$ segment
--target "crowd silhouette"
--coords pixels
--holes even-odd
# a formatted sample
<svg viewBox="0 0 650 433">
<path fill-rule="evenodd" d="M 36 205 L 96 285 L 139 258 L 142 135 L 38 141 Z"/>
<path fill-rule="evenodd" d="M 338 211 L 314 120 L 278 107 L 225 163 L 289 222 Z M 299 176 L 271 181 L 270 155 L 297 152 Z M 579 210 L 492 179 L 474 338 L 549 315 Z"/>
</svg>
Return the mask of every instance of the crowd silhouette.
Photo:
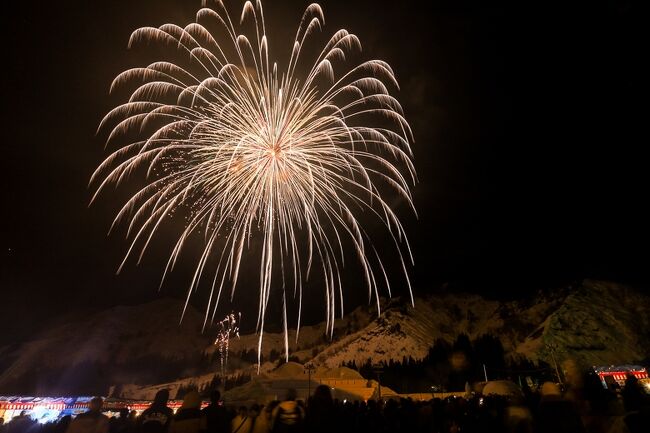
<svg viewBox="0 0 650 433">
<path fill-rule="evenodd" d="M 98 397 L 92 400 L 88 411 L 73 418 L 66 416 L 54 423 L 38 424 L 24 413 L 5 424 L 0 418 L 0 433 L 326 433 L 456 433 L 465 432 L 488 433 L 634 433 L 650 431 L 650 400 L 638 380 L 631 375 L 621 389 L 606 389 L 594 378 L 583 381 L 581 385 L 562 389 L 555 383 L 544 383 L 537 392 L 528 391 L 521 395 L 469 394 L 465 397 L 434 398 L 428 401 L 415 401 L 408 399 L 391 399 L 384 401 L 341 401 L 334 399 L 328 386 L 319 385 L 306 402 L 297 400 L 295 390 L 288 390 L 284 399 L 267 404 L 235 407 L 225 405 L 218 391 L 213 391 L 208 407 L 201 409 L 201 396 L 195 391 L 187 393 L 179 410 L 175 413 L 167 406 L 169 395 L 167 390 L 159 391 L 150 407 L 139 415 L 125 409 L 111 419 L 102 413 L 102 399 Z"/>
</svg>

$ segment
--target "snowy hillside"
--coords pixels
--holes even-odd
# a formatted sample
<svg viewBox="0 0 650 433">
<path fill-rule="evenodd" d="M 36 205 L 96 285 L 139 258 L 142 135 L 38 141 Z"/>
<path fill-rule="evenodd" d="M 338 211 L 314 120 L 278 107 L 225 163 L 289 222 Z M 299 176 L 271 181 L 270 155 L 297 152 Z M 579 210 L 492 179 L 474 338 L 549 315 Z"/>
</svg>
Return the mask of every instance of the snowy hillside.
<svg viewBox="0 0 650 433">
<path fill-rule="evenodd" d="M 290 354 L 293 360 L 325 368 L 334 368 L 351 361 L 361 364 L 371 358 L 373 363 L 406 358 L 422 359 L 436 339 L 452 342 L 459 334 L 466 334 L 473 340 L 484 334 L 498 336 L 508 357 L 549 362 L 551 347 L 560 361 L 571 357 L 584 365 L 628 363 L 641 361 L 650 357 L 650 297 L 616 284 L 588 280 L 574 287 L 541 293 L 532 299 L 503 302 L 485 299 L 478 295 L 442 295 L 416 299 L 414 308 L 396 299 L 385 301 L 381 316 L 377 318 L 372 309 L 360 307 L 335 322 L 334 339 L 325 337 L 325 324 L 302 327 L 297 342 L 294 329 L 290 331 Z M 91 384 L 97 386 L 119 385 L 128 394 L 136 396 L 139 389 L 148 394 L 155 391 L 156 386 L 143 386 L 165 383 L 167 387 L 175 388 L 208 384 L 218 371 L 215 348 L 208 337 L 201 335 L 202 314 L 190 309 L 182 326 L 177 323 L 181 306 L 177 301 L 160 300 L 136 307 L 117 307 L 83 320 L 47 330 L 14 350 L 0 349 L 1 364 L 9 366 L 0 376 L 0 391 L 48 392 L 64 382 L 69 386 L 86 386 L 89 379 L 79 372 L 89 367 L 92 374 L 105 376 L 105 382 Z M 257 335 L 251 334 L 231 341 L 228 371 L 232 376 L 255 373 Z M 284 338 L 281 333 L 264 333 L 262 373 L 270 372 L 283 360 Z M 147 376 L 153 370 L 159 370 L 157 377 Z"/>
<path fill-rule="evenodd" d="M 463 332 L 473 340 L 484 334 L 499 336 L 508 357 L 525 358 L 534 362 L 551 360 L 550 347 L 559 359 L 574 359 L 581 365 L 599 365 L 637 362 L 650 357 L 650 297 L 638 293 L 631 289 L 616 284 L 587 280 L 573 289 L 538 295 L 535 299 L 527 301 L 498 302 L 486 300 L 476 295 L 449 295 L 416 300 L 415 308 L 408 306 L 394 306 L 363 328 L 341 338 L 325 348 L 311 361 L 315 364 L 333 367 L 352 360 L 359 364 L 370 358 L 375 362 L 393 360 L 399 361 L 404 357 L 423 358 L 434 341 L 440 338 L 450 342 Z"/>
<path fill-rule="evenodd" d="M 574 357 L 580 364 L 595 365 L 604 365 L 635 361 L 646 359 L 650 356 L 650 298 L 625 287 L 605 282 L 587 281 L 564 299 L 561 305 L 539 325 L 537 329 L 516 347 L 516 352 L 530 359 L 550 359 L 549 348 L 554 348 L 560 358 Z"/>
<path fill-rule="evenodd" d="M 146 377 L 151 365 L 157 365 L 164 375 L 192 374 L 191 367 L 200 357 L 201 352 L 209 342 L 201 333 L 202 315 L 190 309 L 183 322 L 179 327 L 178 318 L 183 304 L 169 299 L 161 299 L 142 305 L 130 307 L 116 307 L 88 317 L 46 330 L 12 351 L 4 349 L 2 363 L 9 366 L 0 374 L 0 391 L 5 392 L 65 392 L 71 387 L 93 388 L 116 382 L 132 381 L 139 376 L 144 380 L 158 380 L 158 377 Z"/>
</svg>

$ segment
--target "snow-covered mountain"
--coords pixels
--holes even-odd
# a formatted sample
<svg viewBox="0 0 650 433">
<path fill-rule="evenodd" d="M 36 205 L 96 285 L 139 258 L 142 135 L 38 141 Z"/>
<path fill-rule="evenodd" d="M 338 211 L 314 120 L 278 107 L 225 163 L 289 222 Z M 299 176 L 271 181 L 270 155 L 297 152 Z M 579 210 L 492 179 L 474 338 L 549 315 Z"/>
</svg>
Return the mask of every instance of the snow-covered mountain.
<svg viewBox="0 0 650 433">
<path fill-rule="evenodd" d="M 126 383 L 134 381 L 156 381 L 166 377 L 171 378 L 195 373 L 194 365 L 198 363 L 209 340 L 200 332 L 203 318 L 197 311 L 189 310 L 180 326 L 179 320 L 182 303 L 168 299 L 162 299 L 138 306 L 119 306 L 44 330 L 32 339 L 16 347 L 4 347 L 0 351 L 0 385 L 0 394 L 17 393 L 57 394 L 68 392 L 96 392 L 114 383 Z"/>
<path fill-rule="evenodd" d="M 293 329 L 289 335 L 291 359 L 330 368 L 352 361 L 361 364 L 370 358 L 375 362 L 424 357 L 435 340 L 442 339 L 452 342 L 459 334 L 466 334 L 473 340 L 485 334 L 496 336 L 502 341 L 507 357 L 526 358 L 534 362 L 549 361 L 551 348 L 560 360 L 571 358 L 584 365 L 633 363 L 650 357 L 650 297 L 618 284 L 587 280 L 573 287 L 540 293 L 531 299 L 505 302 L 486 299 L 478 295 L 447 294 L 416 299 L 414 308 L 398 299 L 385 301 L 381 316 L 377 317 L 372 308 L 359 308 L 336 320 L 334 338 L 325 337 L 325 324 L 301 327 L 298 340 Z M 111 384 L 136 388 L 145 384 L 168 383 L 200 385 L 211 380 L 218 369 L 215 348 L 207 337 L 201 334 L 202 314 L 190 309 L 182 325 L 177 325 L 181 304 L 171 300 L 161 300 L 135 307 L 117 307 L 75 322 L 45 330 L 33 339 L 16 348 L 0 348 L 0 365 L 8 366 L 0 375 L 0 394 L 10 392 L 31 392 L 48 393 L 73 387 L 106 387 Z M 251 372 L 256 358 L 257 336 L 253 334 L 231 340 L 229 370 L 234 373 Z M 283 352 L 284 336 L 278 333 L 264 333 L 262 372 L 270 371 L 279 363 Z M 97 382 L 97 375 L 106 379 Z"/>
<path fill-rule="evenodd" d="M 387 304 L 379 318 L 373 318 L 359 309 L 342 319 L 337 320 L 335 339 L 322 344 L 314 337 L 323 333 L 323 327 L 312 327 L 306 332 L 301 329 L 300 349 L 292 354 L 302 362 L 310 362 L 332 368 L 351 361 L 361 364 L 370 358 L 375 362 L 394 360 L 398 361 L 407 356 L 417 360 L 424 357 L 435 340 L 442 339 L 451 342 L 460 334 L 467 334 L 472 341 L 485 334 L 498 336 L 509 358 L 525 358 L 534 362 L 551 362 L 551 348 L 560 360 L 570 358 L 582 365 L 595 365 L 637 362 L 650 357 L 650 297 L 625 286 L 601 281 L 587 280 L 575 287 L 540 293 L 536 297 L 523 301 L 502 302 L 485 299 L 478 295 L 463 295 L 453 294 L 416 299 L 414 308 L 395 299 Z M 275 341 L 270 347 L 281 348 L 282 334 L 267 334 L 264 341 Z M 251 345 L 253 336 L 248 336 L 232 345 L 234 350 Z M 301 339 L 304 331 L 311 338 Z"/>
<path fill-rule="evenodd" d="M 515 352 L 534 361 L 539 359 L 550 360 L 550 348 L 554 349 L 559 357 L 572 358 L 584 365 L 602 365 L 634 362 L 650 359 L 650 297 L 639 293 L 627 287 L 611 283 L 592 281 L 586 281 L 583 285 L 567 295 L 524 340 L 516 343 Z"/>
</svg>

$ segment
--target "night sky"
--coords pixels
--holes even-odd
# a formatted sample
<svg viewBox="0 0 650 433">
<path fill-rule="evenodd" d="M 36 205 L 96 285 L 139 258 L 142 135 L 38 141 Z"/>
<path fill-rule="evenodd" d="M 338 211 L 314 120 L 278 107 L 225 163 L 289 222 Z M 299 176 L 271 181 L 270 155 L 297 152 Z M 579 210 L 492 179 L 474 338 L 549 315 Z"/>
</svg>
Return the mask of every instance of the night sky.
<svg viewBox="0 0 650 433">
<path fill-rule="evenodd" d="M 646 271 L 648 260 L 647 161 L 642 156 L 647 139 L 641 63 L 647 48 L 642 45 L 641 30 L 646 24 L 637 4 L 628 1 L 576 2 L 432 1 L 430 9 L 418 9 L 413 2 L 358 0 L 322 0 L 328 35 L 343 26 L 361 37 L 365 58 L 378 58 L 390 62 L 402 87 L 397 94 L 415 133 L 414 154 L 420 182 L 413 188 L 419 220 L 401 211 L 413 244 L 416 265 L 412 273 L 416 293 L 425 294 L 445 289 L 475 292 L 491 297 L 512 297 L 590 277 L 619 281 L 645 289 L 650 281 Z M 122 70 L 148 63 L 126 47 L 129 35 L 137 27 L 168 23 L 189 24 L 200 5 L 200 0 L 113 0 L 109 1 L 15 2 L 12 10 L 3 12 L 3 115 L 2 164 L 3 182 L 0 326 L 16 330 L 4 335 L 0 343 L 16 340 L 66 313 L 88 312 L 122 303 L 137 303 L 163 296 L 180 296 L 185 290 L 191 266 L 181 267 L 159 293 L 157 287 L 166 251 L 149 254 L 138 268 L 132 261 L 118 277 L 114 274 L 128 246 L 120 234 L 105 236 L 124 194 L 106 194 L 90 208 L 89 176 L 106 155 L 103 136 L 94 135 L 103 114 L 122 101 L 107 94 L 112 79 Z M 275 30 L 273 50 L 288 46 L 307 1 L 265 1 L 267 25 Z M 367 301 L 365 289 L 351 278 L 346 286 L 349 307 Z M 242 287 L 236 308 L 255 298 L 257 287 Z M 323 318 L 322 304 L 315 303 L 308 312 L 317 319 Z"/>
</svg>

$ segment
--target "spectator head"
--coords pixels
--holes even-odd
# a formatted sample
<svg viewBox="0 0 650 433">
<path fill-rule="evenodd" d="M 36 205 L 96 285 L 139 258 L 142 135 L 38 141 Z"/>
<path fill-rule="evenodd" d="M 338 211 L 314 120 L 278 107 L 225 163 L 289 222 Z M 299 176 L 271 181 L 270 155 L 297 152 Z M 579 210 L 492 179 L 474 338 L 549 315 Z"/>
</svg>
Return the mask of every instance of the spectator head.
<svg viewBox="0 0 650 433">
<path fill-rule="evenodd" d="M 160 389 L 156 394 L 154 398 L 154 404 L 157 405 L 166 405 L 168 401 L 169 397 L 169 390 L 167 389 Z"/>
<path fill-rule="evenodd" d="M 562 395 L 560 388 L 556 383 L 550 382 L 545 382 L 541 388 L 541 398 L 544 400 L 553 400 L 560 399 Z"/>
<path fill-rule="evenodd" d="M 121 408 L 119 412 L 120 416 L 121 419 L 125 419 L 128 417 L 129 413 L 129 409 L 125 408 Z"/>
<path fill-rule="evenodd" d="M 213 391 L 212 391 L 210 396 L 210 400 L 212 404 L 217 405 L 221 399 L 221 395 L 219 390 L 215 390 Z"/>
<path fill-rule="evenodd" d="M 313 401 L 315 402 L 329 404 L 333 403 L 331 394 L 330 387 L 326 385 L 319 385 L 314 392 Z"/>
<path fill-rule="evenodd" d="M 265 413 L 270 417 L 276 407 L 278 406 L 279 402 L 280 401 L 274 400 L 272 401 L 266 405 L 264 409 Z"/>
<path fill-rule="evenodd" d="M 261 410 L 261 408 L 259 405 L 255 404 L 253 404 L 250 409 L 249 413 L 251 417 L 256 417 L 260 414 Z"/>
<path fill-rule="evenodd" d="M 95 397 L 93 398 L 92 398 L 89 405 L 90 411 L 95 412 L 100 412 L 103 406 L 103 399 L 100 397 Z"/>
<path fill-rule="evenodd" d="M 201 397 L 197 391 L 190 391 L 185 395 L 181 409 L 196 409 L 200 408 L 201 404 Z"/>
<path fill-rule="evenodd" d="M 60 419 L 58 423 L 58 427 L 57 430 L 60 431 L 66 431 L 67 427 L 70 423 L 72 419 L 71 415 L 66 415 Z"/>
<path fill-rule="evenodd" d="M 295 389 L 293 388 L 289 388 L 288 390 L 287 388 L 285 400 L 288 401 L 295 401 L 297 397 L 297 393 Z"/>
<path fill-rule="evenodd" d="M 622 394 L 624 406 L 627 411 L 639 411 L 644 405 L 644 401 L 646 400 L 645 393 L 640 387 L 638 379 L 634 376 L 628 372 L 624 388 Z"/>
<path fill-rule="evenodd" d="M 632 374 L 628 372 L 626 374 L 626 378 L 625 383 L 626 387 L 630 385 L 635 386 L 637 386 L 638 382 L 638 379 Z"/>
<path fill-rule="evenodd" d="M 243 417 L 247 416 L 248 412 L 248 410 L 246 406 L 240 406 L 238 410 L 239 415 Z"/>
</svg>

